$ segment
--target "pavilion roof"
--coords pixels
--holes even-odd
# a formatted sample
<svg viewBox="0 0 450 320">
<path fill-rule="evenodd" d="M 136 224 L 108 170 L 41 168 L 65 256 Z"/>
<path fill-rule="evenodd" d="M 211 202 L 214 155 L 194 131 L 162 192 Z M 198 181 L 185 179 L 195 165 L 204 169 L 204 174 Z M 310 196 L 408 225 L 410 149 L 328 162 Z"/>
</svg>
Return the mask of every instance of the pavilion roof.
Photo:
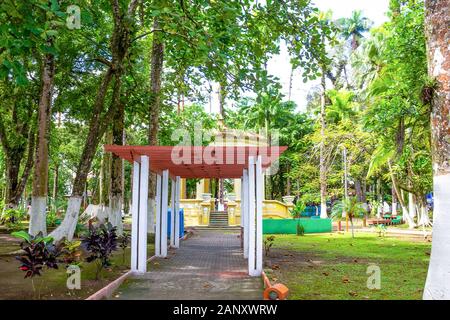
<svg viewBox="0 0 450 320">
<path fill-rule="evenodd" d="M 286 146 L 209 146 L 191 146 L 187 147 L 179 146 L 136 146 L 104 145 L 105 152 L 111 152 L 117 156 L 130 162 L 136 161 L 140 162 L 140 156 L 145 155 L 150 157 L 150 171 L 160 173 L 164 170 L 169 170 L 170 175 L 185 178 L 240 178 L 244 168 L 248 167 L 248 157 L 261 155 L 263 168 L 267 168 L 271 166 L 287 148 Z"/>
</svg>

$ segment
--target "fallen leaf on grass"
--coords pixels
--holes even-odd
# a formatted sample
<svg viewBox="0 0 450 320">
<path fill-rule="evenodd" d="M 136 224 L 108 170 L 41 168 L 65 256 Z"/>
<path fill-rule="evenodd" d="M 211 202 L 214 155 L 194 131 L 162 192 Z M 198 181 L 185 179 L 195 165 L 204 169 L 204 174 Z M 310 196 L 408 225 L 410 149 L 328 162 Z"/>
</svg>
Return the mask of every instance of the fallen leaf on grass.
<svg viewBox="0 0 450 320">
<path fill-rule="evenodd" d="M 343 283 L 350 283 L 350 279 L 347 277 L 343 277 L 342 280 Z"/>
<path fill-rule="evenodd" d="M 281 268 L 277 265 L 274 265 L 270 268 L 273 270 L 277 270 Z"/>
<path fill-rule="evenodd" d="M 326 272 L 321 273 L 325 276 L 329 276 L 329 274 L 330 273 Z"/>
<path fill-rule="evenodd" d="M 350 290 L 349 295 L 355 297 L 358 295 L 357 292 L 353 291 L 351 291 Z"/>
</svg>

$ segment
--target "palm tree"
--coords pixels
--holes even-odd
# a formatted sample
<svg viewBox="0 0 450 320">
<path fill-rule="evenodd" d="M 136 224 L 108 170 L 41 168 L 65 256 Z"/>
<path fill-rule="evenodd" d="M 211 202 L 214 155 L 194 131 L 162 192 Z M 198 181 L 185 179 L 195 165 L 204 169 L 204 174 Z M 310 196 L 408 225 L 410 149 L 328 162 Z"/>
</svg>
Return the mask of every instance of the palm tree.
<svg viewBox="0 0 450 320">
<path fill-rule="evenodd" d="M 297 219 L 297 235 L 303 235 L 304 231 L 302 233 L 301 230 L 301 225 L 300 221 L 301 215 L 305 210 L 306 209 L 306 205 L 303 201 L 299 200 L 298 200 L 295 205 L 290 211 L 290 213 L 294 219 Z"/>
<path fill-rule="evenodd" d="M 354 99 L 354 93 L 344 90 L 338 91 L 333 89 L 327 91 L 327 95 L 331 101 L 331 105 L 327 106 L 326 113 L 327 123 L 337 123 L 344 119 L 350 119 L 356 114 L 354 110 L 355 104 L 353 101 Z"/>
<path fill-rule="evenodd" d="M 332 210 L 332 218 L 337 219 L 342 218 L 344 211 L 350 221 L 352 233 L 352 238 L 354 238 L 354 230 L 353 219 L 357 217 L 361 217 L 365 214 L 365 210 L 362 203 L 358 202 L 357 197 L 350 197 L 339 202 L 335 204 Z"/>
<path fill-rule="evenodd" d="M 341 31 L 342 37 L 347 40 L 351 38 L 351 48 L 353 53 L 358 47 L 360 43 L 360 39 L 363 37 L 363 33 L 369 30 L 372 24 L 372 22 L 367 18 L 363 16 L 362 11 L 353 11 L 350 18 L 344 18 L 338 19 L 337 24 Z"/>
<path fill-rule="evenodd" d="M 271 130 L 274 129 L 280 130 L 288 126 L 293 120 L 293 116 L 295 108 L 295 104 L 291 101 L 285 102 L 282 101 L 283 96 L 280 92 L 278 87 L 274 86 L 269 86 L 267 90 L 261 93 L 254 104 L 253 101 L 248 99 L 243 101 L 245 104 L 241 106 L 241 111 L 245 119 L 244 123 L 246 128 L 253 128 L 257 130 L 264 130 L 267 141 L 270 144 L 272 137 Z M 272 196 L 272 181 L 270 175 L 266 175 L 266 199 L 270 199 Z"/>
</svg>

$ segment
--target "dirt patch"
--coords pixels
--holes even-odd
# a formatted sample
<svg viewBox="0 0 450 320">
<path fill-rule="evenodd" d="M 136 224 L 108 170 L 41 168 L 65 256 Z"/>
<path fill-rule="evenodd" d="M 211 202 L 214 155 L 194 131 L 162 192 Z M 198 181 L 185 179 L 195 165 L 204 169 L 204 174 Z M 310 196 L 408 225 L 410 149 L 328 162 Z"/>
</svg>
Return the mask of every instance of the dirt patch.
<svg viewBox="0 0 450 320">
<path fill-rule="evenodd" d="M 272 248 L 269 254 L 270 255 L 265 257 L 264 261 L 266 267 L 273 269 L 274 265 L 276 269 L 289 269 L 292 267 L 317 267 L 327 265 L 333 265 L 339 263 L 356 263 L 367 264 L 369 261 L 366 259 L 362 259 L 343 256 L 337 256 L 333 258 L 324 260 L 319 254 L 315 254 L 310 252 L 302 252 L 286 249 L 276 248 Z"/>
</svg>

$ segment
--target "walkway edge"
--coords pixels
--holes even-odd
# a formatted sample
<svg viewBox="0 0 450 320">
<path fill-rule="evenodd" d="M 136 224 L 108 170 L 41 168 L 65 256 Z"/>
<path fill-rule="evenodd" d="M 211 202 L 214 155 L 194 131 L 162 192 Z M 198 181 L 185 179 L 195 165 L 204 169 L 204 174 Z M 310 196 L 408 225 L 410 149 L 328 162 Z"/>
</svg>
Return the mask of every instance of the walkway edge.
<svg viewBox="0 0 450 320">
<path fill-rule="evenodd" d="M 84 300 L 102 300 L 102 299 L 110 297 L 113 293 L 124 281 L 132 275 L 135 273 L 130 270 L 124 274 L 104 287 L 87 298 Z M 150 262 L 156 258 L 155 254 L 146 261 Z"/>
</svg>

